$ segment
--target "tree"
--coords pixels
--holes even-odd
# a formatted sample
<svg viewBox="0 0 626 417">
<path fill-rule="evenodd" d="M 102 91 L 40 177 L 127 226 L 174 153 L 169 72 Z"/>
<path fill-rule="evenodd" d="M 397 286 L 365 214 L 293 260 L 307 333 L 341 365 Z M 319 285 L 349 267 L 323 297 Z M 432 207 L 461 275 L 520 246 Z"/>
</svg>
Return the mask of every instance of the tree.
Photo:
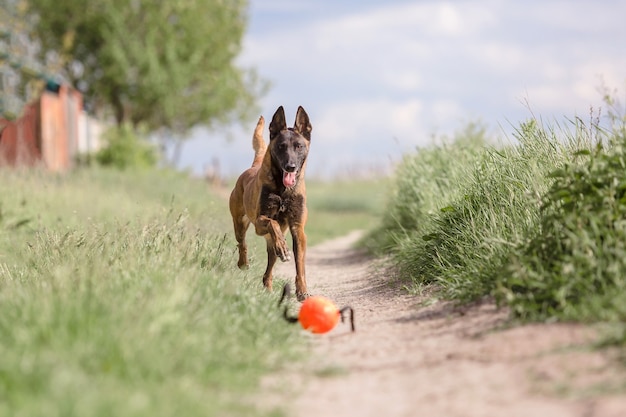
<svg viewBox="0 0 626 417">
<path fill-rule="evenodd" d="M 31 42 L 28 35 L 32 26 L 32 20 L 25 12 L 26 0 L 1 0 L 0 5 L 0 116 L 7 119 L 13 119 L 19 116 L 25 104 L 39 96 L 48 77 L 45 69 L 37 61 L 36 45 Z"/>
<path fill-rule="evenodd" d="M 241 49 L 241 41 L 246 23 L 245 9 L 248 3 L 244 0 L 172 0 L 166 1 L 142 0 L 29 0 L 29 11 L 38 17 L 34 33 L 41 43 L 43 60 L 60 62 L 64 74 L 84 95 L 85 101 L 100 111 L 110 110 L 119 126 L 129 123 L 135 126 L 141 124 L 151 131 L 163 129 L 182 135 L 198 124 L 209 126 L 216 122 L 237 118 L 241 120 L 247 117 L 263 87 L 253 70 L 238 68 L 234 61 Z"/>
</svg>

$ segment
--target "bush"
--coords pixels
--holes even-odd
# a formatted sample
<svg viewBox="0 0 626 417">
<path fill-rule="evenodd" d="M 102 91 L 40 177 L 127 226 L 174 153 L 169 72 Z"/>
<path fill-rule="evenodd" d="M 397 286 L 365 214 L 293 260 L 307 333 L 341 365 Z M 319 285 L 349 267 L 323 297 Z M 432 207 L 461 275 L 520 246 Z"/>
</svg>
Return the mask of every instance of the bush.
<svg viewBox="0 0 626 417">
<path fill-rule="evenodd" d="M 467 137 L 461 136 L 457 142 L 420 151 L 415 155 L 407 156 L 397 170 L 396 189 L 382 224 L 371 236 L 377 250 L 384 248 L 391 251 L 390 261 L 402 276 L 410 278 L 415 285 L 435 284 L 443 297 L 460 301 L 469 301 L 486 296 L 494 296 L 498 303 L 510 306 L 514 315 L 523 320 L 567 320 L 605 323 L 612 333 L 601 343 L 622 346 L 626 344 L 626 193 L 626 117 L 617 102 L 607 95 L 608 123 L 602 129 L 599 116 L 587 125 L 576 117 L 569 129 L 544 128 L 536 119 L 523 123 L 515 134 L 516 143 L 498 149 L 477 141 L 467 148 Z"/>
<path fill-rule="evenodd" d="M 545 178 L 546 174 L 568 157 L 569 141 L 561 143 L 554 131 L 543 129 L 536 120 L 531 120 L 520 127 L 515 136 L 516 144 L 497 148 L 488 144 L 484 130 L 471 125 L 459 134 L 454 142 L 420 150 L 414 155 L 406 157 L 396 173 L 396 190 L 380 228 L 372 234 L 375 250 L 391 250 L 394 263 L 399 266 L 401 275 L 411 278 L 417 285 L 437 283 L 449 297 L 468 300 L 492 293 L 498 274 L 514 248 L 524 242 L 528 233 L 538 225 L 540 195 L 548 189 L 551 179 Z"/>
<path fill-rule="evenodd" d="M 550 317 L 581 320 L 626 320 L 626 137 L 618 133 L 605 144 L 600 143 L 591 151 L 585 149 L 576 153 L 577 157 L 586 158 L 583 164 L 569 163 L 551 173 L 554 183 L 548 192 L 542 198 L 540 231 L 525 249 L 513 257 L 509 273 L 505 275 L 497 292 L 499 299 L 504 300 L 512 306 L 515 313 L 522 318 L 539 319 Z"/>
<path fill-rule="evenodd" d="M 405 159 L 397 171 L 396 190 L 381 226 L 372 236 L 379 248 L 390 248 L 392 261 L 402 276 L 408 277 L 417 285 L 436 283 L 445 297 L 467 302 L 485 296 L 495 296 L 498 303 L 510 305 L 516 317 L 532 320 L 561 320 L 626 322 L 626 128 L 626 118 L 616 115 L 614 102 L 606 102 L 610 105 L 608 130 L 600 129 L 598 118 L 587 126 L 578 119 L 567 129 L 544 128 L 536 119 L 523 123 L 515 134 L 516 144 L 498 148 L 487 145 L 479 133 L 460 136 L 457 142 L 427 149 Z"/>
<path fill-rule="evenodd" d="M 536 228 L 539 218 L 539 197 L 549 187 L 550 181 L 545 175 L 568 158 L 569 141 L 560 142 L 554 131 L 543 129 L 535 120 L 523 124 L 516 134 L 517 144 L 498 149 L 493 147 L 484 148 L 480 159 L 472 166 L 465 166 L 465 189 L 432 216 L 432 231 L 421 238 L 415 246 L 399 252 L 400 259 L 419 283 L 439 283 L 448 297 L 464 300 L 471 300 L 492 293 L 500 277 L 501 269 L 514 249 L 525 242 L 529 233 Z"/>
<path fill-rule="evenodd" d="M 158 161 L 156 149 L 144 140 L 139 137 L 138 134 L 130 125 L 126 124 L 121 126 L 109 128 L 104 135 L 104 139 L 109 145 L 96 154 L 96 159 L 100 165 L 114 167 L 119 169 L 134 168 L 142 169 L 155 167 Z"/>
</svg>

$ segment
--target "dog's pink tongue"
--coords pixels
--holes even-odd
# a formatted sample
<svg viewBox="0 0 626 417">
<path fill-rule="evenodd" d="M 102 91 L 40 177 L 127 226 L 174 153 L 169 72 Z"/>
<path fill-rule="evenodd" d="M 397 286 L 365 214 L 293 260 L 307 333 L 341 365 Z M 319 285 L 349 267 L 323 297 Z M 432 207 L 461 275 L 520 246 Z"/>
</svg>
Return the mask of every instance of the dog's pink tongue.
<svg viewBox="0 0 626 417">
<path fill-rule="evenodd" d="M 283 174 L 283 183 L 285 187 L 289 188 L 294 186 L 296 182 L 296 172 L 288 172 L 284 171 Z"/>
</svg>

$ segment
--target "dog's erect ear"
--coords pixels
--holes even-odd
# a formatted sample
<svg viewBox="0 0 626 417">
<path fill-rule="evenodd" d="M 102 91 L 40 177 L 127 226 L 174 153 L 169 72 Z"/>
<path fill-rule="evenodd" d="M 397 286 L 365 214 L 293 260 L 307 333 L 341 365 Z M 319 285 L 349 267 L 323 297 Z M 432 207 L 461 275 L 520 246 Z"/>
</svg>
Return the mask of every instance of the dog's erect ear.
<svg viewBox="0 0 626 417">
<path fill-rule="evenodd" d="M 270 141 L 283 130 L 287 129 L 287 125 L 286 123 L 284 110 L 281 105 L 276 111 L 273 117 L 269 127 L 270 135 Z"/>
<path fill-rule="evenodd" d="M 296 114 L 296 118 L 294 126 L 294 131 L 298 132 L 308 140 L 310 141 L 311 137 L 312 126 L 311 126 L 308 115 L 301 105 L 299 106 Z"/>
</svg>

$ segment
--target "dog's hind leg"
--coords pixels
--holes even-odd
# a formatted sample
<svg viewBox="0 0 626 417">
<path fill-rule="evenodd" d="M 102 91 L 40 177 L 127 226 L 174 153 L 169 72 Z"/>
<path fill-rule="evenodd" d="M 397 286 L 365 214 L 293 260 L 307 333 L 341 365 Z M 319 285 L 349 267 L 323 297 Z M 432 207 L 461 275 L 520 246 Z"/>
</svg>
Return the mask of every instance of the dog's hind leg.
<svg viewBox="0 0 626 417">
<path fill-rule="evenodd" d="M 235 236 L 238 243 L 239 258 L 237 264 L 240 269 L 247 269 L 249 266 L 247 254 L 247 245 L 245 239 L 246 232 L 250 223 L 249 219 L 245 216 L 239 216 L 239 218 L 233 218 Z"/>
</svg>

